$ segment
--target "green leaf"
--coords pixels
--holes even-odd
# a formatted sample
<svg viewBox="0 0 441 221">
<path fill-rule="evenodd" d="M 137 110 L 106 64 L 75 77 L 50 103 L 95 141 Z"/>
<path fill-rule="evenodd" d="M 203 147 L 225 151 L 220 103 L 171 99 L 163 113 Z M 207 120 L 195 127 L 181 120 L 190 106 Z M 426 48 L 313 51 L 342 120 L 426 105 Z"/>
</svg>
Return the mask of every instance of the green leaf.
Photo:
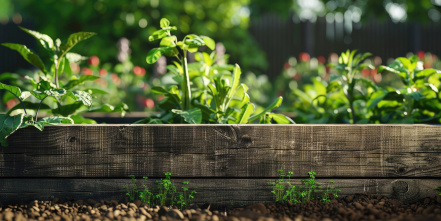
<svg viewBox="0 0 441 221">
<path fill-rule="evenodd" d="M 74 124 L 74 122 L 71 118 L 67 117 L 63 117 L 55 116 L 53 117 L 49 117 L 43 118 L 37 121 L 46 124 L 54 125 L 59 124 Z"/>
<path fill-rule="evenodd" d="M 163 29 L 159 30 L 158 30 L 154 32 L 153 32 L 151 36 L 149 36 L 149 41 L 153 41 L 164 38 L 164 37 L 168 36 L 168 31 Z"/>
<path fill-rule="evenodd" d="M 176 36 L 168 36 L 170 37 L 165 37 L 161 40 L 160 45 L 160 47 L 175 47 Z"/>
<path fill-rule="evenodd" d="M 201 38 L 204 42 L 206 46 L 212 50 L 216 49 L 215 48 L 215 41 L 212 39 L 206 36 L 201 36 Z"/>
<path fill-rule="evenodd" d="M 14 95 L 18 98 L 22 100 L 25 100 L 20 98 L 24 97 L 28 98 L 27 97 L 25 97 L 29 95 L 25 95 L 23 96 L 21 91 L 20 88 L 19 88 L 15 86 L 7 85 L 0 82 L 0 89 L 3 89 L 8 91 Z"/>
<path fill-rule="evenodd" d="M 77 32 L 79 33 L 74 33 L 69 36 L 66 43 L 62 44 L 61 43 L 60 50 L 59 59 L 60 59 L 68 52 L 78 43 L 87 39 L 95 35 L 96 35 L 96 33 L 88 32 Z"/>
<path fill-rule="evenodd" d="M 227 97 L 230 99 L 231 99 L 234 94 L 235 93 L 240 82 L 241 70 L 238 64 L 236 64 L 233 72 L 232 81 L 233 81 L 232 84 L 231 90 L 229 92 Z"/>
<path fill-rule="evenodd" d="M 27 111 L 28 110 L 37 110 L 40 104 L 38 103 L 33 103 L 26 101 L 23 102 L 23 103 Z M 15 106 L 8 110 L 7 114 L 10 115 L 13 111 L 18 109 L 22 109 L 23 107 L 21 103 L 19 103 L 15 105 Z M 40 107 L 41 110 L 47 110 L 52 108 L 49 106 L 43 103 L 42 103 Z"/>
<path fill-rule="evenodd" d="M 247 124 L 252 113 L 254 112 L 255 108 L 254 104 L 253 104 L 249 102 L 242 107 L 241 112 L 238 117 L 236 122 L 239 124 Z"/>
<path fill-rule="evenodd" d="M 250 123 L 258 119 L 265 114 L 280 106 L 284 98 L 280 97 L 274 101 L 271 105 L 266 108 L 261 112 L 258 114 L 252 115 L 249 120 L 249 124 Z"/>
<path fill-rule="evenodd" d="M 20 53 L 25 60 L 39 69 L 45 73 L 47 73 L 47 71 L 40 57 L 32 52 L 26 46 L 18 44 L 10 43 L 3 43 L 2 45 L 7 47 Z"/>
<path fill-rule="evenodd" d="M 62 87 L 67 90 L 68 90 L 72 88 L 82 84 L 87 81 L 93 81 L 100 78 L 99 76 L 89 75 L 83 75 L 79 78 L 81 79 L 74 79 L 70 80 L 67 84 Z"/>
<path fill-rule="evenodd" d="M 58 89 L 52 88 L 48 90 L 44 90 L 43 92 L 39 91 L 31 91 L 30 93 L 35 97 L 40 100 L 42 100 L 48 96 L 57 97 L 64 96 L 66 94 L 66 90 L 64 89 Z"/>
<path fill-rule="evenodd" d="M 6 114 L 0 114 L 0 144 L 5 147 L 9 145 L 6 139 L 12 134 L 20 127 L 23 122 L 23 118 L 24 116 L 23 114 L 19 114 L 14 116 L 4 115 Z"/>
<path fill-rule="evenodd" d="M 378 67 L 377 72 L 378 73 L 380 73 L 384 71 L 388 71 L 393 73 L 400 74 L 400 71 L 396 70 L 393 68 L 386 66 L 382 65 Z"/>
<path fill-rule="evenodd" d="M 96 124 L 98 123 L 94 120 L 82 117 L 80 114 L 75 114 L 77 115 L 74 115 L 70 117 L 74 122 L 74 124 Z"/>
<path fill-rule="evenodd" d="M 153 49 L 149 51 L 146 58 L 146 62 L 149 64 L 152 64 L 156 62 L 162 55 L 163 50 L 162 50 L 159 48 L 153 48 Z"/>
<path fill-rule="evenodd" d="M 108 92 L 100 89 L 94 88 L 88 88 L 83 90 L 85 91 L 92 95 L 99 94 L 109 94 Z"/>
<path fill-rule="evenodd" d="M 172 112 L 179 115 L 187 122 L 191 124 L 201 124 L 202 120 L 202 113 L 200 109 L 198 108 L 194 108 L 186 111 L 176 109 L 172 109 Z"/>
<path fill-rule="evenodd" d="M 290 118 L 284 115 L 280 114 L 270 113 L 269 115 L 272 119 L 273 120 L 278 124 L 295 124 L 295 122 Z"/>
<path fill-rule="evenodd" d="M 87 60 L 87 57 L 82 56 L 79 54 L 71 52 L 67 52 L 69 53 L 66 53 L 66 58 L 69 62 L 70 63 L 78 63 L 84 60 Z"/>
<path fill-rule="evenodd" d="M 105 104 L 98 107 L 87 110 L 87 112 L 93 112 L 110 113 L 121 113 L 121 114 L 123 118 L 125 114 L 129 109 L 128 105 L 124 103 L 120 103 L 120 104 L 113 106 L 114 105 Z"/>
<path fill-rule="evenodd" d="M 54 43 L 53 39 L 49 36 L 45 34 L 40 33 L 36 31 L 30 30 L 22 27 L 18 27 L 27 33 L 31 35 L 39 41 L 40 43 L 46 50 L 51 51 L 54 49 Z"/>
<path fill-rule="evenodd" d="M 197 37 L 196 38 L 188 39 L 185 40 L 184 43 L 191 47 L 197 47 L 204 46 L 205 44 L 205 43 L 201 38 Z"/>
<path fill-rule="evenodd" d="M 92 104 L 92 96 L 88 93 L 84 91 L 68 91 L 66 94 L 72 98 L 77 101 L 80 101 L 85 105 L 90 107 Z"/>
<path fill-rule="evenodd" d="M 379 90 L 373 93 L 372 94 L 366 104 L 366 105 L 368 109 L 372 109 L 377 106 L 377 104 L 381 101 L 387 96 L 389 92 L 385 91 L 387 90 L 381 89 L 383 90 Z"/>
<path fill-rule="evenodd" d="M 160 26 L 161 28 L 165 28 L 170 26 L 170 21 L 168 19 L 164 18 L 163 17 L 160 21 Z"/>
<path fill-rule="evenodd" d="M 83 103 L 80 101 L 78 101 L 71 104 L 64 105 L 60 105 L 60 106 L 54 109 L 52 109 L 52 114 L 59 115 L 66 117 L 67 117 L 70 115 L 74 114 L 77 110 L 83 106 Z"/>
</svg>

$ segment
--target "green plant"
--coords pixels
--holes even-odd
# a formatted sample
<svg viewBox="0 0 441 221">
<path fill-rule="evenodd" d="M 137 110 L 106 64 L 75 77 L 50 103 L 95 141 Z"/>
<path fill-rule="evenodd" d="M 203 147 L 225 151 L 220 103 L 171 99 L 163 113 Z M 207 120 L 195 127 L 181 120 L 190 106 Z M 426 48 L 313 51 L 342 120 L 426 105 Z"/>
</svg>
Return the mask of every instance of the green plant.
<svg viewBox="0 0 441 221">
<path fill-rule="evenodd" d="M 165 172 L 165 177 L 155 181 L 157 185 L 156 188 L 151 191 L 143 184 L 144 190 L 140 191 L 137 186 L 135 176 L 133 175 L 128 176 L 132 179 L 132 184 L 123 187 L 127 192 L 126 194 L 132 202 L 133 201 L 138 199 L 146 203 L 150 206 L 157 205 L 163 206 L 166 205 L 172 206 L 175 205 L 182 209 L 186 208 L 191 202 L 194 198 L 196 192 L 195 190 L 191 190 L 186 186 L 190 183 L 188 181 L 184 181 L 181 188 L 183 192 L 178 192 L 175 186 L 171 180 L 171 172 Z M 143 177 L 144 181 L 148 179 L 148 177 Z"/>
<path fill-rule="evenodd" d="M 129 176 L 132 180 L 132 184 L 122 187 L 127 190 L 126 196 L 127 195 L 131 201 L 137 200 L 138 199 L 145 203 L 146 203 L 150 206 L 154 205 L 153 204 L 153 195 L 145 185 L 144 183 L 143 185 L 144 189 L 143 191 L 139 191 L 137 187 L 135 175 L 130 175 Z M 143 177 L 144 180 L 148 180 L 148 177 Z"/>
<path fill-rule="evenodd" d="M 271 192 L 275 195 L 275 202 L 284 203 L 289 201 L 293 203 L 297 203 L 306 202 L 310 201 L 314 199 L 319 199 L 324 202 L 330 202 L 330 196 L 337 199 L 338 195 L 337 193 L 342 190 L 336 188 L 332 185 L 333 181 L 328 181 L 327 186 L 325 190 L 323 190 L 322 185 L 315 180 L 316 173 L 312 171 L 308 173 L 310 178 L 302 180 L 302 186 L 296 186 L 291 184 L 290 179 L 294 173 L 290 172 L 289 171 L 287 175 L 283 170 L 278 170 L 280 177 L 276 182 L 272 182 L 268 183 L 274 188 Z"/>
<path fill-rule="evenodd" d="M 2 125 L 2 129 L 0 133 L 0 141 L 3 146 L 8 146 L 6 138 L 18 129 L 34 125 L 37 129 L 42 130 L 45 124 L 55 124 L 66 123 L 70 124 L 74 122 L 71 118 L 69 118 L 67 113 L 73 113 L 83 105 L 91 107 L 92 103 L 92 98 L 91 94 L 85 91 L 77 90 L 72 90 L 77 86 L 87 81 L 98 79 L 93 76 L 82 76 L 80 79 L 74 78 L 60 87 L 59 76 L 65 69 L 69 69 L 69 62 L 77 62 L 84 59 L 81 55 L 69 52 L 76 44 L 93 36 L 96 33 L 82 32 L 71 34 L 66 42 L 62 43 L 59 39 L 55 41 L 47 35 L 23 28 L 21 29 L 35 38 L 36 38 L 44 50 L 44 55 L 49 57 L 49 66 L 43 62 L 39 55 L 33 52 L 24 45 L 11 43 L 2 43 L 2 45 L 18 52 L 22 55 L 24 59 L 37 68 L 42 72 L 39 81 L 30 79 L 31 84 L 34 86 L 35 90 L 31 91 L 22 91 L 17 87 L 0 83 L 0 89 L 4 89 L 12 94 L 18 99 L 20 103 L 14 107 L 5 115 L 0 115 L 0 121 Z M 56 108 L 52 108 L 52 112 L 62 117 L 51 117 L 38 120 L 38 113 L 41 108 L 51 109 L 42 102 L 47 98 L 52 98 L 58 106 Z M 22 108 L 24 112 L 10 117 L 11 111 Z M 24 101 L 32 95 L 39 101 L 38 103 L 28 102 Z M 66 105 L 61 104 L 61 98 L 73 100 L 73 103 Z M 36 110 L 35 117 L 30 116 L 28 112 L 29 108 Z"/>
<path fill-rule="evenodd" d="M 164 204 L 165 206 L 168 198 L 173 206 L 174 200 L 173 202 L 174 193 L 176 192 L 176 188 L 171 181 L 170 177 L 171 175 L 171 173 L 166 171 L 165 176 L 167 176 L 163 179 L 161 179 L 156 181 L 157 185 L 158 192 L 155 196 L 159 205 L 163 206 Z"/>
<path fill-rule="evenodd" d="M 349 112 L 351 123 L 357 123 L 357 118 L 355 106 L 355 103 L 357 99 L 357 90 L 356 86 L 360 81 L 360 83 L 371 87 L 374 83 L 360 76 L 361 71 L 364 69 L 374 69 L 373 65 L 361 63 L 372 54 L 369 53 L 359 54 L 358 55 L 356 50 L 352 51 L 348 50 L 345 52 L 341 53 L 337 64 L 330 63 L 329 65 L 337 70 L 338 74 L 331 76 L 330 83 L 329 81 L 328 91 L 341 90 L 343 91 L 348 103 L 349 108 Z"/>
<path fill-rule="evenodd" d="M 438 195 L 440 195 L 441 197 L 441 186 L 437 187 L 436 190 L 438 190 Z"/>
<path fill-rule="evenodd" d="M 181 187 L 183 190 L 183 192 L 179 193 L 178 194 L 176 198 L 176 203 L 177 205 L 181 210 L 185 208 L 190 204 L 192 199 L 194 198 L 194 194 L 197 193 L 195 190 L 189 191 L 188 187 L 186 186 L 190 183 L 188 181 L 184 181 L 182 184 L 184 185 Z"/>
<path fill-rule="evenodd" d="M 159 106 L 163 112 L 159 118 L 149 118 L 137 123 L 170 123 L 185 122 L 193 124 L 205 123 L 238 124 L 242 124 L 251 123 L 258 120 L 261 123 L 269 123 L 273 120 L 278 123 L 294 123 L 291 119 L 283 115 L 270 113 L 275 108 L 279 106 L 282 102 L 282 97 L 280 97 L 268 107 L 259 113 L 255 113 L 255 105 L 249 101 L 249 96 L 247 93 L 248 88 L 245 84 L 240 84 L 241 69 L 238 65 L 232 66 L 228 65 L 224 66 L 215 64 L 216 54 L 200 53 L 201 58 L 198 60 L 202 68 L 198 69 L 194 66 L 189 65 L 187 61 L 187 52 L 196 53 L 200 47 L 206 46 L 213 51 L 215 43 L 211 38 L 204 36 L 199 36 L 192 34 L 185 36 L 182 41 L 178 41 L 176 36 L 171 35 L 171 31 L 177 28 L 170 25 L 169 21 L 164 18 L 160 21 L 161 29 L 153 33 L 149 38 L 150 41 L 157 40 L 161 40 L 159 48 L 155 48 L 149 51 L 146 59 L 147 63 L 151 64 L 155 62 L 163 55 L 176 58 L 179 62 L 174 62 L 174 67 L 167 67 L 175 75 L 173 79 L 181 86 L 179 90 L 177 85 L 173 85 L 169 88 L 159 87 L 152 88 L 152 92 L 166 96 L 161 102 Z M 197 77 L 201 80 L 197 82 L 189 80 Z M 197 86 L 201 83 L 202 87 Z"/>
<path fill-rule="evenodd" d="M 389 88 L 378 90 L 373 96 L 375 98 L 370 105 L 374 107 L 380 122 L 405 123 L 415 123 L 419 122 L 426 123 L 432 122 L 439 123 L 441 116 L 441 107 L 439 93 L 441 84 L 440 81 L 441 71 L 430 68 L 424 69 L 423 62 L 418 61 L 418 57 L 414 55 L 410 58 L 400 57 L 396 59 L 392 63 L 387 66 L 380 66 L 377 72 L 390 72 L 395 74 L 400 77 L 403 85 L 403 88 Z"/>
</svg>

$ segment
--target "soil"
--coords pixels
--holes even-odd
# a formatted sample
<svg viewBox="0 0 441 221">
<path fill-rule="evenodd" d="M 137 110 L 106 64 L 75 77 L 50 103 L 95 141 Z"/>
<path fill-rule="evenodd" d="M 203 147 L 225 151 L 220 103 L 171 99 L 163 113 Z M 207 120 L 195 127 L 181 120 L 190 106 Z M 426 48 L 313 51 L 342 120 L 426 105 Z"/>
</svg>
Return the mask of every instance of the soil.
<svg viewBox="0 0 441 221">
<path fill-rule="evenodd" d="M 85 201 L 63 201 L 55 197 L 52 201 L 34 201 L 28 204 L 20 204 L 0 206 L 0 220 L 85 220 L 184 220 L 229 220 L 233 221 L 252 220 L 264 220 L 268 221 L 277 220 L 293 221 L 310 220 L 330 221 L 335 220 L 441 220 L 441 195 L 433 198 L 426 198 L 416 203 L 408 204 L 381 196 L 361 194 L 363 195 L 348 196 L 333 200 L 329 203 L 314 201 L 298 204 L 286 203 L 288 204 L 256 204 L 244 207 L 234 208 L 218 207 L 217 210 L 209 206 L 193 207 L 193 209 L 186 209 L 181 211 L 175 208 L 159 207 L 150 208 L 139 201 L 129 202 L 126 198 L 119 203 L 115 200 L 98 202 L 90 199 Z"/>
</svg>

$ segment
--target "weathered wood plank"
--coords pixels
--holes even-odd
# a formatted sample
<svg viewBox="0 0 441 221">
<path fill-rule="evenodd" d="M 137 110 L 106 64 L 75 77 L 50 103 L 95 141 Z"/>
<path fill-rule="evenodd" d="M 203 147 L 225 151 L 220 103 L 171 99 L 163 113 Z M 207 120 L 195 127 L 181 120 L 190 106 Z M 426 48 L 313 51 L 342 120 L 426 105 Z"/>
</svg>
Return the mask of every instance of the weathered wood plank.
<svg viewBox="0 0 441 221">
<path fill-rule="evenodd" d="M 0 177 L 59 177 L 124 178 L 131 174 L 138 176 L 160 176 L 167 170 L 180 177 L 210 177 L 265 178 L 277 177 L 277 169 L 291 170 L 296 174 L 305 174 L 309 171 L 316 171 L 319 176 L 346 178 L 441 177 L 441 126 L 435 125 L 147 125 L 66 125 L 64 126 L 47 126 L 44 131 L 40 132 L 33 128 L 28 128 L 18 131 L 9 138 L 10 147 L 0 147 Z"/>
<path fill-rule="evenodd" d="M 0 203 L 4 204 L 14 202 L 28 202 L 35 199 L 42 200 L 49 200 L 54 197 L 81 200 L 91 199 L 100 200 L 119 200 L 124 197 L 124 191 L 122 187 L 131 183 L 131 179 L 80 179 L 66 178 L 58 179 L 54 178 L 22 179 L 7 178 L 0 181 Z M 242 203 L 273 202 L 273 196 L 270 192 L 272 187 L 267 183 L 275 181 L 272 179 L 184 179 L 171 177 L 173 182 L 178 188 L 183 181 L 189 181 L 190 190 L 197 186 L 197 193 L 193 203 L 210 203 L 219 204 Z M 350 195 L 363 193 L 378 194 L 398 199 L 407 202 L 411 202 L 426 197 L 434 197 L 437 193 L 435 186 L 441 186 L 441 179 L 334 179 L 334 184 L 341 189 L 340 196 Z M 142 180 L 138 180 L 138 186 L 141 187 L 144 183 L 148 188 L 157 187 L 154 183 L 155 178 L 148 181 Z M 296 177 L 292 184 L 297 185 L 301 182 Z M 326 183 L 329 179 L 316 179 L 321 183 Z"/>
</svg>

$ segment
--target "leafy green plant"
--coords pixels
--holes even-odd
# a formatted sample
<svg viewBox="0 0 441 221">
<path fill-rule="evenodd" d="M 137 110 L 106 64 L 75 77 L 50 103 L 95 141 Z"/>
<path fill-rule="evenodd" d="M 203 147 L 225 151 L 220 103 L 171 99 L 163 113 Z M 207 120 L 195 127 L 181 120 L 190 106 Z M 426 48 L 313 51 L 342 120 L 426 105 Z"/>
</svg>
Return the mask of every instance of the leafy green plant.
<svg viewBox="0 0 441 221">
<path fill-rule="evenodd" d="M 137 200 L 138 199 L 146 203 L 150 206 L 154 205 L 153 204 L 153 195 L 145 185 L 144 183 L 143 185 L 144 189 L 143 191 L 139 191 L 136 183 L 136 179 L 134 175 L 129 175 L 129 176 L 132 180 L 132 184 L 124 186 L 125 187 L 122 188 L 127 190 L 126 196 L 127 195 L 131 201 Z M 143 177 L 144 180 L 148 180 L 148 177 Z"/>
<path fill-rule="evenodd" d="M 73 123 L 73 120 L 63 115 L 65 111 L 71 112 L 74 106 L 78 107 L 80 103 L 90 107 L 92 103 L 91 95 L 84 91 L 70 90 L 74 87 L 88 80 L 96 80 L 87 76 L 77 79 L 73 79 L 66 84 L 61 89 L 58 81 L 59 75 L 64 69 L 69 60 L 79 61 L 84 58 L 77 54 L 69 52 L 78 42 L 90 38 L 94 33 L 81 32 L 70 35 L 66 43 L 62 43 L 58 38 L 55 42 L 47 35 L 23 28 L 22 30 L 36 38 L 44 49 L 46 54 L 50 57 L 51 63 L 51 67 L 46 67 L 39 55 L 33 52 L 24 45 L 11 43 L 2 43 L 2 45 L 18 52 L 22 55 L 24 59 L 37 68 L 42 72 L 39 82 L 31 81 L 37 90 L 21 92 L 20 88 L 13 86 L 0 83 L 0 89 L 6 90 L 15 96 L 19 101 L 24 113 L 13 116 L 9 116 L 11 111 L 17 109 L 13 107 L 7 114 L 0 117 L 2 126 L 0 137 L 0 141 L 3 146 L 8 146 L 6 138 L 18 129 L 26 127 L 30 125 L 35 126 L 38 130 L 43 130 L 43 125 L 48 124 Z M 63 117 L 53 117 L 42 119 L 38 121 L 37 117 L 40 109 L 44 106 L 43 101 L 49 97 L 54 99 L 59 106 L 52 111 L 60 113 Z M 72 105 L 68 106 L 62 106 L 59 100 L 63 97 L 68 97 L 76 102 Z M 32 95 L 40 102 L 38 103 L 24 102 Z M 29 116 L 27 110 L 36 109 L 35 117 Z M 55 80 L 52 83 L 50 79 Z"/>
<path fill-rule="evenodd" d="M 181 210 L 185 208 L 191 203 L 192 199 L 194 199 L 194 194 L 197 193 L 195 190 L 189 191 L 189 188 L 186 186 L 190 183 L 188 181 L 184 181 L 182 184 L 184 185 L 180 188 L 182 188 L 183 192 L 178 193 L 177 197 L 176 198 L 176 203 L 177 205 Z"/>
<path fill-rule="evenodd" d="M 290 201 L 294 203 L 308 202 L 314 199 L 318 199 L 324 202 L 330 202 L 331 196 L 335 198 L 339 197 L 337 193 L 341 191 L 341 190 L 332 186 L 333 181 L 328 181 L 326 189 L 324 191 L 321 184 L 316 181 L 315 178 L 316 173 L 312 171 L 308 173 L 310 178 L 302 180 L 302 186 L 296 186 L 291 184 L 290 179 L 294 173 L 290 172 L 289 171 L 287 175 L 283 170 L 278 170 L 280 178 L 274 182 L 269 183 L 273 188 L 272 192 L 275 196 L 275 202 L 284 203 Z"/>
<path fill-rule="evenodd" d="M 237 124 L 242 124 L 251 123 L 258 120 L 261 123 L 269 123 L 273 120 L 278 123 L 294 123 L 291 119 L 283 115 L 271 113 L 271 111 L 279 106 L 282 102 L 282 97 L 279 98 L 261 112 L 255 113 L 255 105 L 249 101 L 249 96 L 247 93 L 248 88 L 245 84 L 240 84 L 241 68 L 236 64 L 235 66 L 227 65 L 217 65 L 214 60 L 216 56 L 214 53 L 210 54 L 203 52 L 199 54 L 199 65 L 192 65 L 188 64 L 187 57 L 189 52 L 193 53 L 197 52 L 199 48 L 205 46 L 213 51 L 216 43 L 209 37 L 190 34 L 184 37 L 183 41 L 178 41 L 176 36 L 172 35 L 171 31 L 178 29 L 174 26 L 170 26 L 170 22 L 164 18 L 160 21 L 161 29 L 153 33 L 149 38 L 149 41 L 160 40 L 160 48 L 155 48 L 149 51 L 146 59 L 147 63 L 151 64 L 155 62 L 163 55 L 175 58 L 179 61 L 174 63 L 174 67 L 167 67 L 174 75 L 173 79 L 181 86 L 173 85 L 169 88 L 159 87 L 152 88 L 152 92 L 166 96 L 161 102 L 159 106 L 163 112 L 159 118 L 149 118 L 137 123 L 171 123 L 184 122 L 194 124 L 206 123 Z"/>
<path fill-rule="evenodd" d="M 390 72 L 399 76 L 403 84 L 403 88 L 388 88 L 379 90 L 373 95 L 375 98 L 370 105 L 375 107 L 376 115 L 380 117 L 378 120 L 381 122 L 404 123 L 415 123 L 419 122 L 426 123 L 430 122 L 439 123 L 441 116 L 441 107 L 439 93 L 441 84 L 440 81 L 441 71 L 430 68 L 424 69 L 422 61 L 418 61 L 418 57 L 414 55 L 410 58 L 400 57 L 387 66 L 380 66 L 377 72 Z"/>
<path fill-rule="evenodd" d="M 357 99 L 356 86 L 358 82 L 366 86 L 372 86 L 374 83 L 360 76 L 361 71 L 364 69 L 374 69 L 373 65 L 362 63 L 362 62 L 371 55 L 370 53 L 358 54 L 356 50 L 352 51 L 348 50 L 345 52 L 341 53 L 337 64 L 330 63 L 329 65 L 337 70 L 338 74 L 331 77 L 328 87 L 328 91 L 340 90 L 343 91 L 348 103 L 349 108 L 349 112 L 350 118 L 352 123 L 357 123 L 357 118 L 355 104 Z"/>
<path fill-rule="evenodd" d="M 175 186 L 171 180 L 171 172 L 164 172 L 165 177 L 155 181 L 157 185 L 156 188 L 151 191 L 143 184 L 144 190 L 140 191 L 137 186 L 135 176 L 133 175 L 128 176 L 132 179 L 132 183 L 123 187 L 127 192 L 126 194 L 132 202 L 133 201 L 138 199 L 148 204 L 149 206 L 158 205 L 162 206 L 167 205 L 171 206 L 175 205 L 182 209 L 186 208 L 191 202 L 194 198 L 196 191 L 188 189 L 189 181 L 184 181 L 181 188 L 183 192 L 178 192 Z M 143 177 L 144 181 L 148 179 L 148 177 Z"/>
<path fill-rule="evenodd" d="M 441 186 L 437 187 L 436 190 L 438 190 L 438 195 L 440 195 L 441 197 Z"/>
</svg>

